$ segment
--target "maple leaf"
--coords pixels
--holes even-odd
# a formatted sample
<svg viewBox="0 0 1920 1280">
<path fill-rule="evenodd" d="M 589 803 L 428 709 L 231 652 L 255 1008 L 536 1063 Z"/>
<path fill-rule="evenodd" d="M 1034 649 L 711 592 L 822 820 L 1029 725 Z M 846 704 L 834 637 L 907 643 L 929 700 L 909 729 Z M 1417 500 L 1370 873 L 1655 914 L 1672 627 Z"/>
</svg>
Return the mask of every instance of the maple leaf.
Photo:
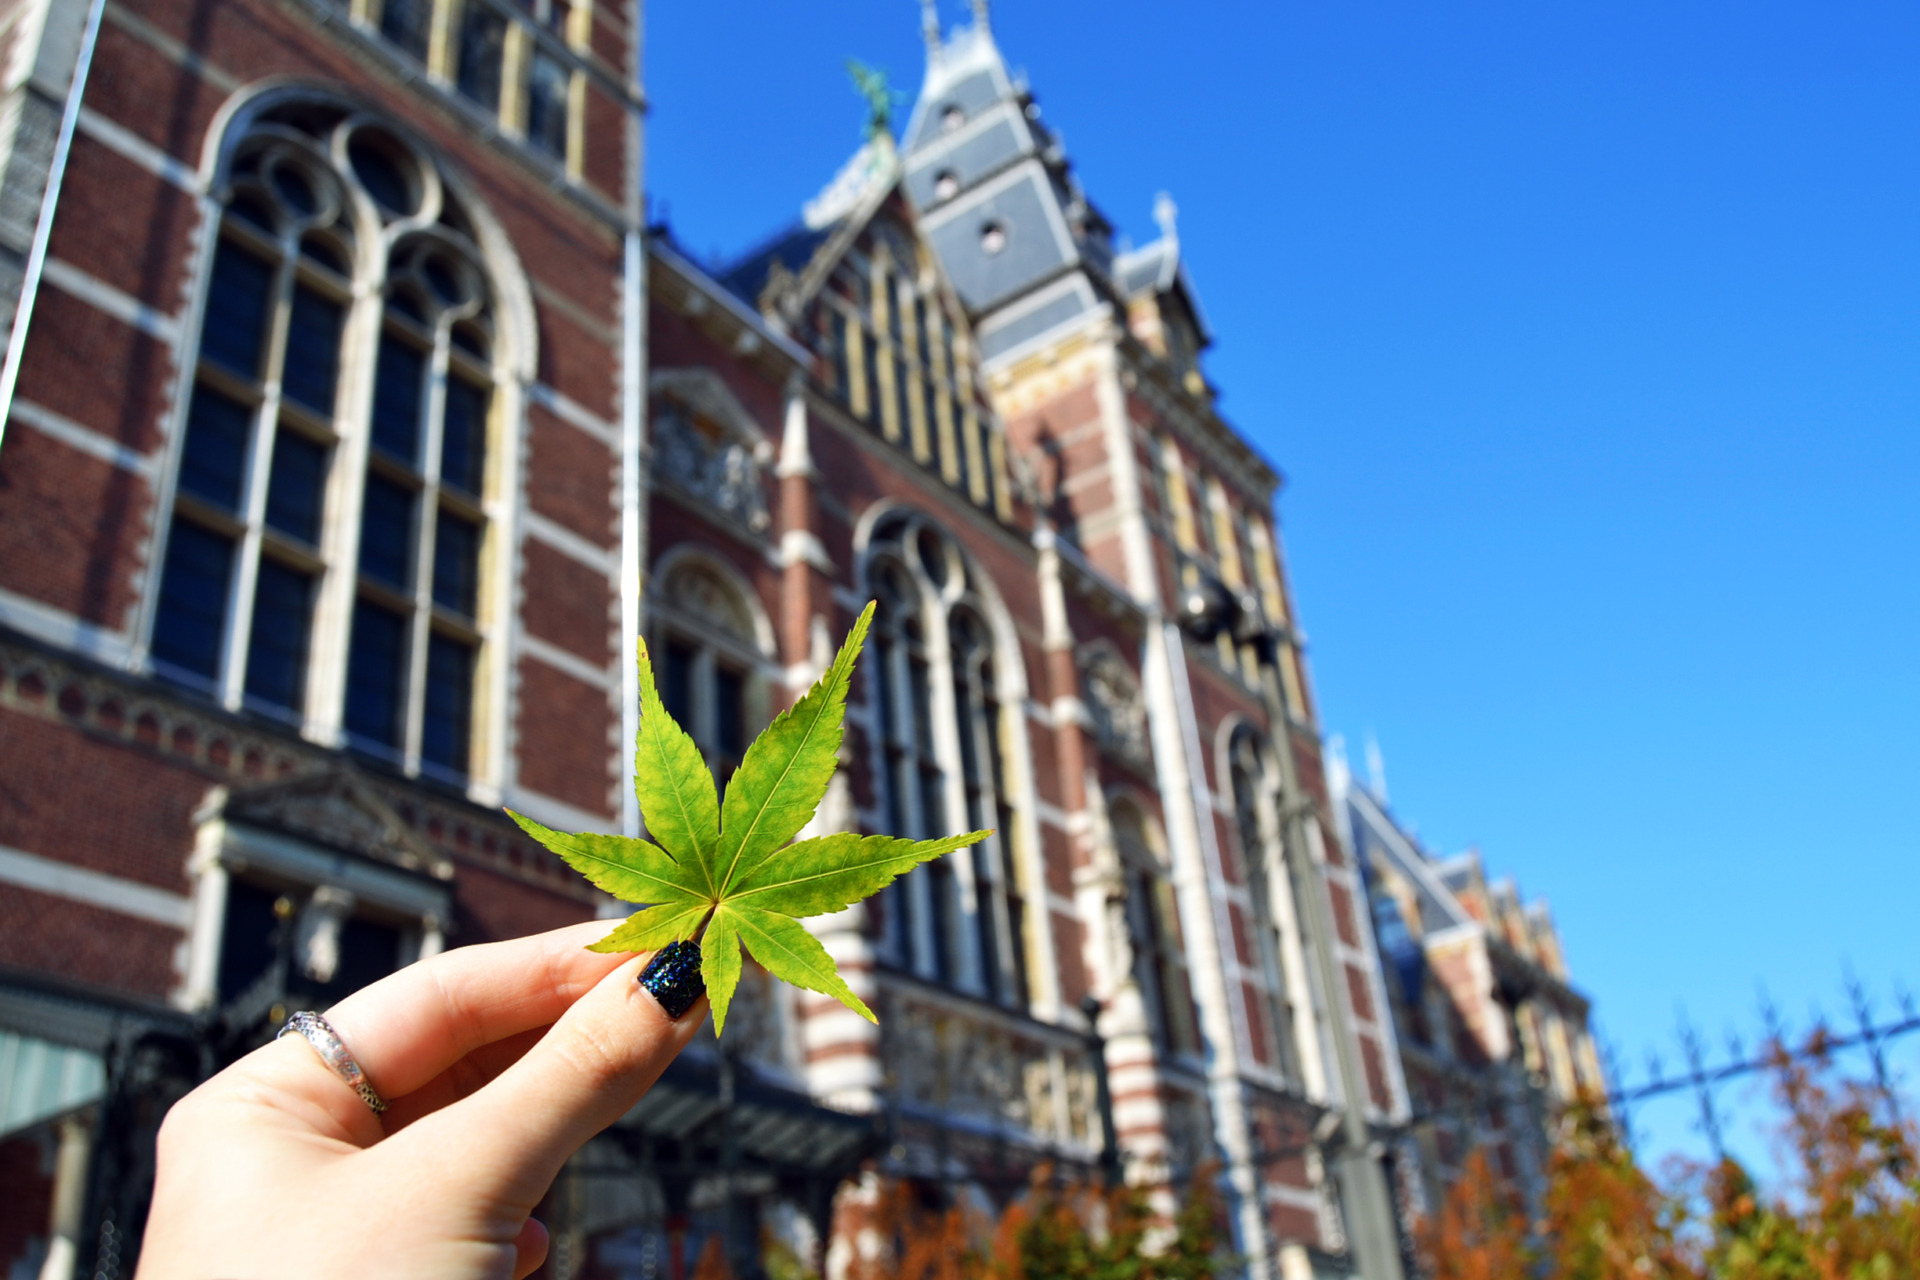
<svg viewBox="0 0 1920 1280">
<path fill-rule="evenodd" d="M 640 716 L 635 762 L 636 795 L 652 839 L 558 832 L 508 809 L 514 822 L 598 887 L 623 902 L 646 904 L 589 949 L 605 952 L 647 951 L 700 937 L 703 973 L 718 1035 L 742 971 L 742 945 L 765 970 L 797 986 L 832 996 L 870 1021 L 878 1020 L 840 976 L 828 951 L 799 920 L 838 911 L 873 894 L 913 867 L 984 839 L 990 830 L 922 841 L 846 832 L 791 843 L 813 818 L 835 772 L 850 678 L 875 608 L 869 602 L 820 681 L 760 733 L 727 783 L 723 804 L 697 745 L 669 716 L 660 697 L 644 638 L 638 645 Z"/>
</svg>

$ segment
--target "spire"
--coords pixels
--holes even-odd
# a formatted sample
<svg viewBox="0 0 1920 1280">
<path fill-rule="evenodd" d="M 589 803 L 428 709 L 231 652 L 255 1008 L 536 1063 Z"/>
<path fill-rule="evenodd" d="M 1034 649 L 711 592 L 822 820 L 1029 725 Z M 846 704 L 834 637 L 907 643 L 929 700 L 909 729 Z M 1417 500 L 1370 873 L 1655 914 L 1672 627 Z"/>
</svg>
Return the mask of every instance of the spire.
<svg viewBox="0 0 1920 1280">
<path fill-rule="evenodd" d="M 922 22 L 923 35 L 930 64 L 939 60 L 941 51 L 941 35 L 936 0 L 921 0 Z"/>
<path fill-rule="evenodd" d="M 1156 197 L 1153 209 L 1153 216 L 1161 231 L 1169 247 L 1177 249 L 1178 242 L 1177 229 L 1177 219 L 1178 211 L 1176 203 L 1168 192 L 1162 191 Z"/>
<path fill-rule="evenodd" d="M 972 8 L 976 30 L 982 33 L 990 33 L 989 0 L 972 0 Z"/>
</svg>

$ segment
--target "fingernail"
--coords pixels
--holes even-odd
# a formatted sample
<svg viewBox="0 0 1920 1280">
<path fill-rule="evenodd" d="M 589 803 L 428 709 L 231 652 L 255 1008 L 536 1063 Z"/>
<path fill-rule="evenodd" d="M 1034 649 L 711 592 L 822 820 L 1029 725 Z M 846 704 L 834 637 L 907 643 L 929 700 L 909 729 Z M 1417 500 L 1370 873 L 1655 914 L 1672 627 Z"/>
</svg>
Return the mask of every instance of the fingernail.
<svg viewBox="0 0 1920 1280">
<path fill-rule="evenodd" d="M 670 1018 L 677 1019 L 685 1013 L 705 990 L 700 961 L 700 947 L 692 941 L 681 941 L 670 944 L 656 953 L 637 978 L 638 985 L 650 992 Z"/>
</svg>

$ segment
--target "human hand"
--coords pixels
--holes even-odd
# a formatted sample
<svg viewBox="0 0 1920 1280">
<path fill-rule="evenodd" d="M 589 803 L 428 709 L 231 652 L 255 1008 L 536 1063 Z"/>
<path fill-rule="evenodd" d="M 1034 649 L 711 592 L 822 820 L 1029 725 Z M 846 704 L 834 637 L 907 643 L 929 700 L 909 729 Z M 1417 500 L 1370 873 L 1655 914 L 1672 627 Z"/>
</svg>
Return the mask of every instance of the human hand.
<svg viewBox="0 0 1920 1280">
<path fill-rule="evenodd" d="M 704 995 L 675 1020 L 636 979 L 648 959 L 585 951 L 606 929 L 601 921 L 508 942 L 455 949 L 397 972 L 328 1009 L 327 1018 L 389 1106 L 379 1117 L 299 1036 L 291 1034 L 252 1052 L 187 1095 L 167 1114 L 159 1132 L 156 1186 L 139 1265 L 140 1280 L 180 1277 L 525 1277 L 542 1263 L 548 1232 L 530 1216 L 569 1156 L 634 1105 L 705 1020 Z"/>
</svg>

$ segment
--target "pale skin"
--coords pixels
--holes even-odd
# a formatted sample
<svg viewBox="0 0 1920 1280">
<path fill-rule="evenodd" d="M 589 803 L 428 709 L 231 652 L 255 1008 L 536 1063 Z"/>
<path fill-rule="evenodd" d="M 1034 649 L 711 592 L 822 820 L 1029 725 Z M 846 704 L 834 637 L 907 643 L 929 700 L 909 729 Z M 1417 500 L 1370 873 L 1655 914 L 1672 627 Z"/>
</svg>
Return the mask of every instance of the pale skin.
<svg viewBox="0 0 1920 1280">
<path fill-rule="evenodd" d="M 539 1266 L 548 1251 L 548 1231 L 530 1216 L 569 1156 L 634 1105 L 706 1018 L 705 996 L 676 1021 L 635 980 L 647 957 L 598 954 L 583 948 L 605 934 L 605 922 L 592 922 L 514 941 L 456 949 L 398 972 L 344 1000 L 325 1014 L 390 1108 L 379 1117 L 294 1034 L 247 1055 L 190 1093 L 168 1113 L 159 1133 L 157 1184 L 140 1258 L 138 1280 L 195 1277 L 430 1277 L 436 1280 L 519 1280 Z"/>
</svg>

